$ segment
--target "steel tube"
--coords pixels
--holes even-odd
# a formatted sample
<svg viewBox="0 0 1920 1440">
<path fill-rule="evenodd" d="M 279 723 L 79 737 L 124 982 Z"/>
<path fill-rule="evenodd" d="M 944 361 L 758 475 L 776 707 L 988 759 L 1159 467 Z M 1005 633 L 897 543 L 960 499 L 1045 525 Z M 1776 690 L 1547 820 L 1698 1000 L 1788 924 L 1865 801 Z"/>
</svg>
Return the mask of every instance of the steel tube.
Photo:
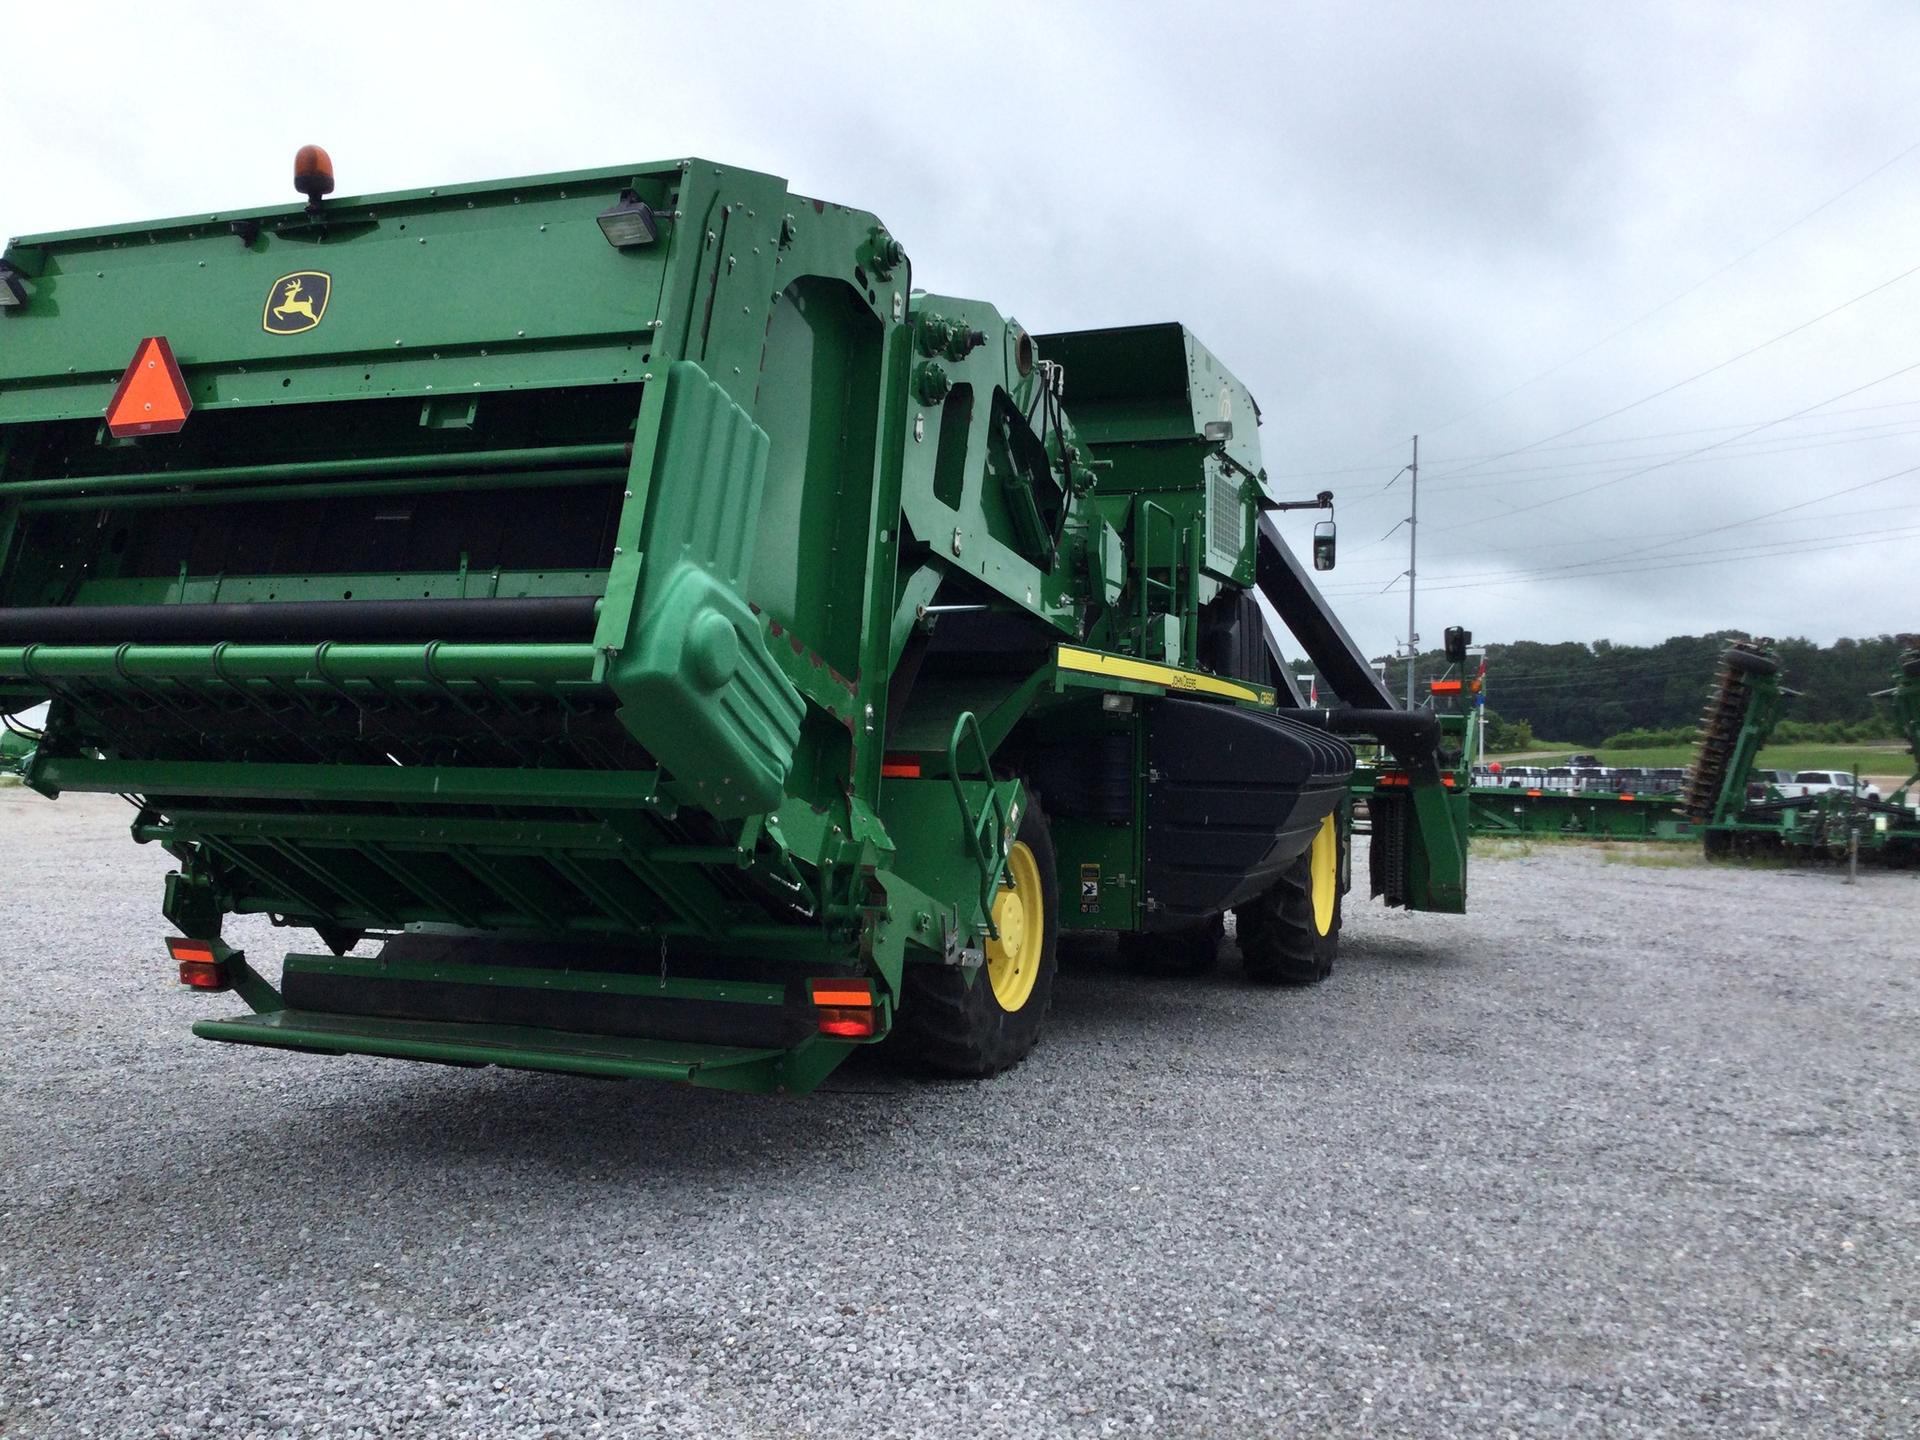
<svg viewBox="0 0 1920 1440">
<path fill-rule="evenodd" d="M 657 808 L 659 775 L 651 771 L 469 768 L 204 761 L 125 761 L 51 757 L 36 761 L 29 781 L 44 793 L 71 792 L 327 802 L 366 802 L 484 806 L 527 806 L 605 810 Z"/>
<path fill-rule="evenodd" d="M 83 511 L 105 508 L 128 508 L 261 502 L 279 502 L 359 496 L 406 495 L 434 493 L 419 477 L 404 479 L 366 481 L 342 480 L 323 482 L 225 488 L 182 492 L 164 489 L 130 491 L 29 500 L 20 507 L 25 514 Z M 448 488 L 470 491 L 513 489 L 546 489 L 620 482 L 628 473 L 623 467 L 604 466 L 557 470 L 527 471 L 474 475 L 450 474 L 444 477 Z M 6 490 L 0 487 L 0 500 L 6 499 Z"/>
<path fill-rule="evenodd" d="M 195 485 L 214 485 L 352 475 L 417 474 L 435 471 L 493 470 L 506 468 L 629 461 L 631 448 L 624 442 L 484 451 L 371 457 L 249 466 L 230 466 L 33 479 L 0 484 L 0 500 L 18 497 L 70 494 L 91 489 L 114 490 Z"/>
<path fill-rule="evenodd" d="M 585 638 L 592 634 L 597 602 L 593 596 L 341 601 L 307 601 L 27 607 L 0 607 L 0 644 L 33 644 L 207 641 L 489 640 Z"/>
<path fill-rule="evenodd" d="M 0 649 L 0 679 L 40 680 L 137 678 L 245 681 L 250 679 L 375 680 L 521 680 L 554 683 L 595 681 L 599 652 L 589 643 L 572 644 L 297 645 L 123 646 L 32 646 Z"/>
</svg>

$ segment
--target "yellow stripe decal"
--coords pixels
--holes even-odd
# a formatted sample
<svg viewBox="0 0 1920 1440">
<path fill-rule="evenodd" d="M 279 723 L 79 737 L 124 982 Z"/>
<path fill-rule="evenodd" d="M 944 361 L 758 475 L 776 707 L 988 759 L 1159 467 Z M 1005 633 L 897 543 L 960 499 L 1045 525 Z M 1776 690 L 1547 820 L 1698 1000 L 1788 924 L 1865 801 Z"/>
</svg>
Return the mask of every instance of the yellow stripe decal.
<svg viewBox="0 0 1920 1440">
<path fill-rule="evenodd" d="M 1057 649 L 1056 665 L 1061 669 L 1164 686 L 1170 690 L 1206 693 L 1271 705 L 1275 702 L 1275 693 L 1213 676 L 1113 655 L 1061 646 Z"/>
</svg>

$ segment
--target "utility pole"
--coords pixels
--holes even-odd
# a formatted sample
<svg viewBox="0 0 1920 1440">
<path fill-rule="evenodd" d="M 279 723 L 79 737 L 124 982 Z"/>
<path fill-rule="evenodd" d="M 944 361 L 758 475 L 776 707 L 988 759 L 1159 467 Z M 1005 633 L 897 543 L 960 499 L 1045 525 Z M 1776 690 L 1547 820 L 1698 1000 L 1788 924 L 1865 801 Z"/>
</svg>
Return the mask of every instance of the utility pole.
<svg viewBox="0 0 1920 1440">
<path fill-rule="evenodd" d="M 1409 467 L 1411 494 L 1409 525 L 1408 610 L 1408 663 L 1406 697 L 1406 708 L 1410 711 L 1415 708 L 1415 670 L 1418 652 L 1418 640 L 1415 617 L 1417 570 L 1417 533 L 1418 435 L 1412 439 L 1412 459 Z"/>
<path fill-rule="evenodd" d="M 1486 691 L 1484 674 L 1474 677 L 1477 688 L 1472 691 L 1474 707 L 1477 711 L 1477 763 L 1484 766 L 1486 759 L 1487 727 L 1485 722 L 1486 708 Z M 1487 646 L 1469 646 L 1467 651 L 1468 657 L 1479 657 L 1484 672 Z"/>
<path fill-rule="evenodd" d="M 1391 527 L 1380 540 L 1387 540 L 1402 523 L 1409 527 L 1409 568 L 1402 574 L 1408 581 L 1408 631 L 1405 644 L 1407 664 L 1406 691 L 1406 708 L 1410 711 L 1415 708 L 1415 671 L 1418 652 L 1418 636 L 1416 628 L 1417 528 L 1418 435 L 1412 439 L 1412 462 L 1395 473 L 1384 488 L 1391 488 L 1402 473 L 1410 475 L 1411 498 L 1409 515 Z M 1400 577 L 1396 577 L 1381 593 L 1385 594 Z"/>
<path fill-rule="evenodd" d="M 1474 694 L 1479 713 L 1477 726 L 1479 761 L 1484 765 L 1486 758 L 1487 735 L 1486 710 L 1487 701 L 1484 675 L 1479 677 L 1480 689 Z M 1482 663 L 1483 671 L 1485 663 L 1483 658 Z"/>
</svg>

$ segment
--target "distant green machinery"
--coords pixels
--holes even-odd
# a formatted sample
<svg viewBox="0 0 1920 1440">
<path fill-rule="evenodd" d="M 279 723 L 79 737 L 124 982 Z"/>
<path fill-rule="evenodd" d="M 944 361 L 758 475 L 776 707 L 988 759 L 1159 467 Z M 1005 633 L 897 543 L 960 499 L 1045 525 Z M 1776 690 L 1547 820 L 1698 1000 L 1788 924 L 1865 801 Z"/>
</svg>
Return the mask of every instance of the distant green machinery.
<svg viewBox="0 0 1920 1440">
<path fill-rule="evenodd" d="M 1891 796 L 1873 799 L 1852 789 L 1790 795 L 1756 777 L 1755 764 L 1793 692 L 1781 684 L 1778 659 L 1764 640 L 1729 645 L 1713 682 L 1681 803 L 1683 813 L 1700 826 L 1707 854 L 1717 857 L 1783 854 L 1804 859 L 1842 859 L 1851 853 L 1893 864 L 1920 864 L 1920 812 L 1912 804 L 1919 772 Z M 1903 654 L 1888 695 L 1915 759 L 1920 762 L 1920 650 Z"/>
<path fill-rule="evenodd" d="M 1623 841 L 1688 841 L 1698 836 L 1698 827 L 1675 811 L 1676 797 L 1671 793 L 1567 791 L 1475 785 L 1470 791 L 1471 833 L 1476 837 L 1530 839 L 1554 838 Z"/>
<path fill-rule="evenodd" d="M 1915 763 L 1915 769 L 1893 797 L 1911 805 L 1920 784 L 1920 644 L 1903 652 L 1894 673 L 1892 686 L 1883 694 L 1889 699 L 1895 719 L 1908 743 L 1910 754 Z"/>
<path fill-rule="evenodd" d="M 1465 906 L 1465 802 L 1444 787 L 1439 720 L 1397 709 L 1279 536 L 1248 390 L 1180 325 L 1036 336 L 986 303 L 917 291 L 906 250 L 873 215 L 792 194 L 780 179 L 694 160 L 333 201 L 325 155 L 303 151 L 296 176 L 310 203 L 30 238 L 9 245 L 0 274 L 0 714 L 52 704 L 42 730 L 8 752 L 33 789 L 130 796 L 134 837 L 175 859 L 163 903 L 182 980 L 239 995 L 252 1012 L 193 1027 L 216 1041 L 760 1089 L 809 1090 L 851 1051 L 900 1029 L 928 1064 L 983 1075 L 1019 1060 L 1040 1034 L 1062 931 L 1116 931 L 1141 964 L 1193 971 L 1212 960 L 1229 910 L 1254 979 L 1307 983 L 1333 964 L 1347 879 L 1352 740 L 1384 743 L 1397 790 L 1376 812 L 1372 887 L 1391 903 L 1457 912 Z M 223 938 L 232 914 L 313 930 L 322 950 L 287 955 L 276 985 Z M 1303 706 L 1255 597 L 1263 593 L 1343 703 L 1332 713 Z"/>
</svg>

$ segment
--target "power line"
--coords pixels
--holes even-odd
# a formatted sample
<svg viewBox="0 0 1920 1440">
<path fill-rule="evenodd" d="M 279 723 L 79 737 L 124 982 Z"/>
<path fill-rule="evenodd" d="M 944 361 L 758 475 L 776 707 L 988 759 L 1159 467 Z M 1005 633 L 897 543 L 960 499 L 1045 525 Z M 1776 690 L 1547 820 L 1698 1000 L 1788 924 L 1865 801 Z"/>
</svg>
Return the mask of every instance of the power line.
<svg viewBox="0 0 1920 1440">
<path fill-rule="evenodd" d="M 1607 478 L 1585 487 L 1524 506 L 1508 507 L 1504 513 L 1480 515 L 1467 520 L 1429 528 L 1445 533 L 1493 522 L 1503 521 L 1569 499 L 1577 498 L 1732 445 L 1759 431 L 1792 422 L 1838 401 L 1868 390 L 1920 367 L 1919 361 L 1790 414 L 1754 425 L 1744 432 L 1682 454 L 1673 459 Z M 1377 541 L 1363 544 L 1351 553 L 1362 553 L 1372 547 Z"/>
<path fill-rule="evenodd" d="M 1587 536 L 1555 541 L 1528 541 L 1530 549 L 1546 549 L 1600 543 L 1617 543 L 1634 540 L 1640 548 L 1663 548 L 1668 543 L 1676 543 L 1697 536 L 1699 532 L 1676 532 L 1669 535 L 1634 537 L 1621 535 L 1601 536 Z M 1848 518 L 1861 515 L 1916 510 L 1913 502 L 1904 501 L 1889 505 L 1863 507 L 1826 513 L 1828 519 Z M 1431 552 L 1429 558 L 1456 558 L 1470 556 L 1487 556 L 1485 547 L 1463 547 L 1449 550 Z M 1386 578 L 1383 573 L 1372 577 L 1352 576 L 1351 581 L 1357 594 L 1361 587 Z M 1757 519 L 1740 523 L 1758 525 L 1792 523 Z M 1323 589 L 1336 590 L 1340 589 L 1338 582 Z"/>
<path fill-rule="evenodd" d="M 1678 557 L 1668 561 L 1642 565 L 1625 566 L 1611 570 L 1578 570 L 1574 567 L 1562 567 L 1530 574 L 1500 575 L 1501 579 L 1535 584 L 1561 580 L 1601 578 L 1730 563 L 1746 563 L 1758 558 L 1781 558 L 1828 551 L 1871 547 L 1920 533 L 1920 526 L 1894 531 L 1874 531 L 1874 538 L 1839 544 L 1807 544 L 1796 541 L 1783 541 L 1760 547 L 1732 547 L 1737 553 L 1729 553 L 1724 558 L 1712 559 Z M 1481 587 L 1484 582 L 1477 577 L 1460 577 L 1453 583 L 1428 584 L 1427 590 L 1450 590 Z M 1718 552 L 1699 552 L 1709 556 Z"/>
<path fill-rule="evenodd" d="M 1920 265 L 1916 265 L 1824 311 L 1734 355 L 1614 409 L 1531 443 L 1500 453 L 1493 460 L 1503 459 L 1532 450 L 1633 410 L 1729 367 L 1806 330 L 1920 272 Z M 1491 460 L 1455 473 L 1464 474 L 1484 468 Z"/>
<path fill-rule="evenodd" d="M 1620 561 L 1646 558 L 1643 546 L 1632 550 L 1596 559 L 1514 569 L 1443 573 L 1437 578 L 1450 581 L 1479 578 L 1498 579 L 1512 582 L 1562 572 L 1587 569 Z M 1652 548 L 1660 548 L 1751 524 L 1762 523 L 1778 515 L 1802 509 L 1825 500 L 1880 484 L 1920 470 L 1920 464 L 1900 471 L 1756 516 L 1699 531 L 1687 532 L 1658 543 Z M 1363 594 L 1374 582 L 1370 579 L 1322 587 L 1327 594 Z M 1795 541 L 1752 542 L 1757 545 L 1786 545 Z M 1861 534 L 1885 532 L 1886 526 L 1875 532 L 1847 532 Z M 1811 537 L 1816 540 L 1836 537 L 1823 535 Z M 1712 550 L 1694 553 L 1717 553 Z M 1670 559 L 1680 557 L 1652 557 Z"/>
<path fill-rule="evenodd" d="M 1886 483 L 1920 471 L 1920 465 L 1916 465 L 1756 515 L 1680 535 L 1650 546 L 1654 550 L 1755 524 Z M 1644 551 L 1639 548 L 1559 568 L 1586 568 L 1642 555 Z"/>
<path fill-rule="evenodd" d="M 1920 149 L 1920 141 L 1915 141 L 1887 160 L 1849 184 L 1791 222 L 1727 262 L 1683 291 L 1631 320 L 1574 355 L 1523 381 L 1504 392 L 1438 425 L 1426 427 L 1426 433 L 1434 434 L 1475 415 L 1604 347 L 1608 343 L 1673 306 L 1819 214 Z M 1384 447 L 1380 455 L 1391 454 L 1391 447 Z"/>
<path fill-rule="evenodd" d="M 1531 570 L 1496 570 L 1477 572 L 1456 572 L 1439 575 L 1437 579 L 1450 583 L 1444 588 L 1460 588 L 1464 582 L 1517 583 L 1546 579 L 1583 578 L 1638 573 L 1643 559 L 1649 562 L 1644 568 L 1664 569 L 1680 567 L 1701 556 L 1739 553 L 1754 558 L 1791 554 L 1810 547 L 1807 543 L 1863 537 L 1894 537 L 1920 532 L 1920 525 L 1889 528 L 1882 526 L 1871 529 L 1751 543 L 1694 551 L 1691 555 L 1658 557 L 1632 555 L 1633 564 L 1610 570 L 1592 568 L 1629 558 L 1623 555 L 1601 560 L 1542 567 Z M 1352 590 L 1328 588 L 1324 593 L 1347 597 L 1366 594 L 1365 588 Z"/>
<path fill-rule="evenodd" d="M 1559 461 L 1509 470 L 1485 472 L 1467 483 L 1440 488 L 1455 491 L 1502 487 L 1509 482 L 1523 485 L 1585 471 L 1588 478 L 1622 472 L 1641 461 L 1665 461 L 1678 465 L 1710 451 L 1726 451 L 1726 458 L 1746 459 L 1902 438 L 1920 433 L 1920 425 L 1906 420 L 1755 439 L 1733 436 L 1713 446 L 1650 451 L 1634 454 Z M 1343 503 L 1353 508 L 1385 492 L 1385 486 L 1347 492 Z M 1433 477 L 1429 484 L 1444 480 L 1465 471 L 1449 471 Z M 1766 426 L 1755 425 L 1746 435 Z"/>
<path fill-rule="evenodd" d="M 1499 693 L 1504 697 L 1516 698 L 1520 701 L 1602 686 L 1611 687 L 1620 683 L 1621 676 L 1597 672 L 1575 677 L 1555 676 L 1547 681 L 1499 677 Z M 1717 662 L 1711 657 L 1697 663 L 1665 670 L 1632 669 L 1630 678 L 1637 684 L 1698 678 L 1703 681 L 1711 679 Z"/>
<path fill-rule="evenodd" d="M 1548 451 L 1583 449 L 1744 429 L 1754 425 L 1752 420 L 1655 432 L 1646 432 L 1603 439 L 1575 441 L 1560 445 L 1536 447 Z M 1377 474 L 1381 466 L 1376 463 L 1325 469 L 1269 473 L 1269 480 L 1309 479 L 1347 474 Z M 1920 399 L 1867 406 L 1847 407 L 1829 412 L 1833 416 L 1868 413 L 1882 410 L 1920 407 Z M 1429 461 L 1429 465 L 1464 465 L 1468 462 L 1499 459 L 1505 452 L 1486 452 L 1477 454 L 1451 456 Z M 1884 424 L 1906 423 L 1891 421 Z"/>
<path fill-rule="evenodd" d="M 1871 442 L 1875 440 L 1900 438 L 1920 432 L 1910 420 L 1866 426 L 1854 426 L 1753 440 L 1746 437 L 1767 426 L 1763 424 L 1709 446 L 1555 462 L 1506 471 L 1484 472 L 1477 481 L 1440 488 L 1459 490 L 1486 488 L 1508 480 L 1523 483 L 1578 471 L 1604 474 L 1611 468 L 1625 468 L 1646 460 L 1679 463 L 1712 451 L 1728 451 L 1735 458 L 1749 458 Z M 1441 482 L 1463 472 L 1444 472 L 1432 479 Z"/>
<path fill-rule="evenodd" d="M 1429 427 L 1428 433 L 1436 433 L 1473 416 L 1573 364 L 1697 292 L 1716 279 L 1827 209 L 1920 148 L 1920 141 L 1915 141 L 1893 156 L 1783 227 L 1727 262 L 1691 286 L 1629 321 L 1574 355 L 1544 370 L 1495 397 L 1437 426 Z"/>
<path fill-rule="evenodd" d="M 1435 528 L 1444 532 L 1484 522 L 1489 519 L 1506 519 L 1570 499 L 1578 498 L 1676 464 L 1679 460 L 1668 460 L 1576 490 L 1508 510 L 1500 516 L 1484 516 Z M 1920 368 L 1920 362 L 1915 362 L 1774 421 L 1765 422 L 1739 435 L 1701 447 L 1678 458 L 1688 459 L 1725 446 L 1754 433 L 1813 412 L 1837 400 L 1847 398 Z M 1908 275 L 1920 270 L 1917 265 Z"/>
<path fill-rule="evenodd" d="M 1737 521 L 1697 531 L 1679 539 L 1695 539 L 1756 523 L 1800 510 L 1827 500 L 1838 498 L 1920 471 L 1920 466 L 1914 466 L 1853 485 L 1849 486 Z M 1667 543 L 1681 543 L 1677 540 Z"/>
</svg>

